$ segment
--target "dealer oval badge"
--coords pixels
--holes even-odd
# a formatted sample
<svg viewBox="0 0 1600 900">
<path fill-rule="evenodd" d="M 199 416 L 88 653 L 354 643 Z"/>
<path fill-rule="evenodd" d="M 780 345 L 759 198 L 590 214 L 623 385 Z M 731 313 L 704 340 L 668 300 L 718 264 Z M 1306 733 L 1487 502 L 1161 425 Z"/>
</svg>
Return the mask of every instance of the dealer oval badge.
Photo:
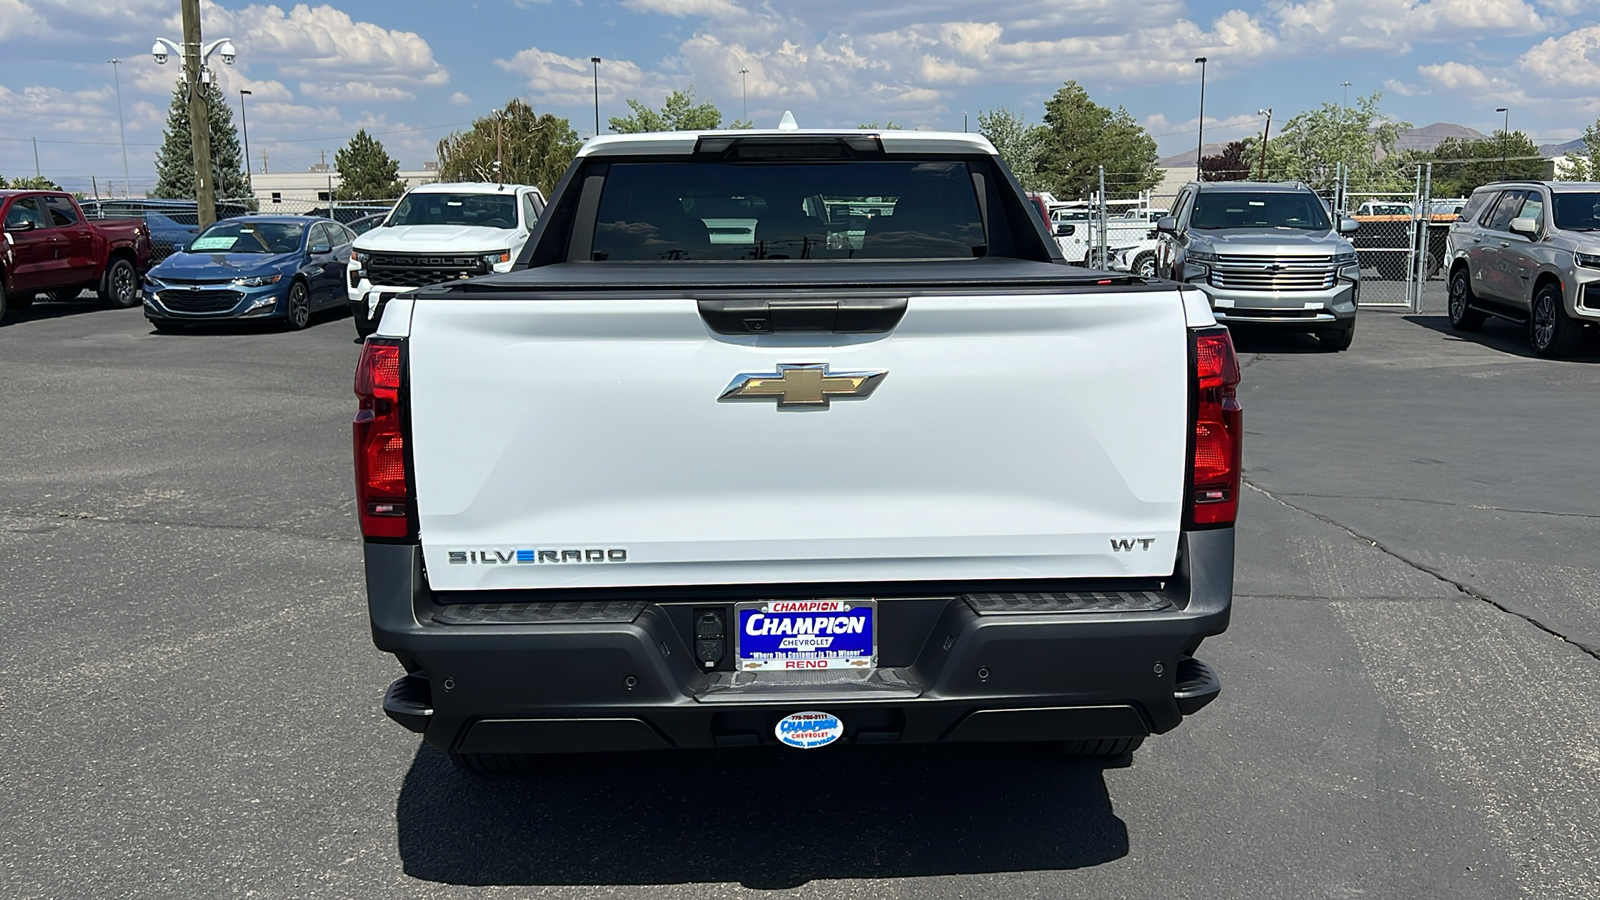
<svg viewBox="0 0 1600 900">
<path fill-rule="evenodd" d="M 813 749 L 828 745 L 843 736 L 844 727 L 839 718 L 826 712 L 806 711 L 791 714 L 780 720 L 775 729 L 776 736 L 782 744 L 801 749 Z"/>
</svg>

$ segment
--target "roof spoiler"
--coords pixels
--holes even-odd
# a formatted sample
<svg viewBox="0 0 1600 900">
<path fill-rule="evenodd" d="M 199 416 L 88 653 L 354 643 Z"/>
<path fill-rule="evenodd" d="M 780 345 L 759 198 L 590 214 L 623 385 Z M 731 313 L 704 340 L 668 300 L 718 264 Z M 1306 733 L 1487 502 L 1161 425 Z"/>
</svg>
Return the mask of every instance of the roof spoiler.
<svg viewBox="0 0 1600 900">
<path fill-rule="evenodd" d="M 778 137 L 771 135 L 742 136 L 723 134 L 705 135 L 697 140 L 693 155 L 701 159 L 728 161 L 801 161 L 858 159 L 881 160 L 888 157 L 878 134 L 856 132 L 836 135 L 811 133 L 794 137 Z"/>
</svg>

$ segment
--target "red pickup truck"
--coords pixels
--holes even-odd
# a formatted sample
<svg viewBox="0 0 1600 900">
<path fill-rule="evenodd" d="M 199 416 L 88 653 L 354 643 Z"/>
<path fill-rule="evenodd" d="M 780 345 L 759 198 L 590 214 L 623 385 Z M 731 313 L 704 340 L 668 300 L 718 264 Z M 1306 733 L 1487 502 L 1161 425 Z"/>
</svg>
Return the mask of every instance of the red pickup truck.
<svg viewBox="0 0 1600 900">
<path fill-rule="evenodd" d="M 70 193 L 50 191 L 0 190 L 0 223 L 4 223 L 0 241 L 0 318 L 10 309 L 27 308 L 39 293 L 62 299 L 74 297 L 84 289 L 95 289 L 102 301 L 116 307 L 132 307 L 140 302 L 140 282 L 152 259 L 148 226 L 140 219 L 88 221 Z"/>
</svg>

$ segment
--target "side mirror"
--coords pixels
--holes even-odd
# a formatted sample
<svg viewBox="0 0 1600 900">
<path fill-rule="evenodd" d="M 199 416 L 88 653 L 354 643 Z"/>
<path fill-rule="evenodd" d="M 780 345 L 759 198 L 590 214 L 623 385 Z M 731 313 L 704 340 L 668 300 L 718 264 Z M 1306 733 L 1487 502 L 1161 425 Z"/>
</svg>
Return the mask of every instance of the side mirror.
<svg viewBox="0 0 1600 900">
<path fill-rule="evenodd" d="M 1177 235 L 1178 231 L 1176 218 L 1172 216 L 1164 216 L 1157 220 L 1155 230 L 1159 233 L 1171 235 Z"/>
<path fill-rule="evenodd" d="M 1074 235 L 1076 230 L 1075 224 L 1063 222 L 1056 224 L 1054 231 L 1055 236 L 1062 237 Z"/>
<path fill-rule="evenodd" d="M 318 243 L 311 245 L 309 252 L 312 255 L 324 255 L 330 253 L 332 249 L 328 243 Z"/>
<path fill-rule="evenodd" d="M 189 242 L 185 241 L 178 241 L 173 243 L 172 252 L 175 253 L 179 253 L 186 252 L 189 246 Z"/>
<path fill-rule="evenodd" d="M 1510 223 L 1509 227 L 1512 232 L 1532 238 L 1537 234 L 1539 227 L 1538 219 L 1534 217 L 1530 217 L 1524 216 L 1513 219 Z"/>
<path fill-rule="evenodd" d="M 32 220 L 24 219 L 6 227 L 5 231 L 12 232 L 28 232 L 34 230 L 35 224 Z"/>
<path fill-rule="evenodd" d="M 1352 234 L 1360 230 L 1361 223 L 1353 218 L 1346 216 L 1339 219 L 1337 230 L 1339 234 Z"/>
</svg>

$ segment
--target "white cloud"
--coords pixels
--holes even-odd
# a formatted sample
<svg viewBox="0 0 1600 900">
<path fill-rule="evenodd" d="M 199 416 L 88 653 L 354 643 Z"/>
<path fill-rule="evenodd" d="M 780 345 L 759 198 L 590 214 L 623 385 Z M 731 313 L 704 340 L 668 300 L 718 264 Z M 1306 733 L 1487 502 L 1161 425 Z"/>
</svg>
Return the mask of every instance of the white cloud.
<svg viewBox="0 0 1600 900">
<path fill-rule="evenodd" d="M 728 0 L 623 0 L 623 5 L 640 12 L 655 13 L 676 17 L 706 17 L 725 18 L 739 15 L 743 12 L 738 5 Z"/>
<path fill-rule="evenodd" d="M 1335 46 L 1351 50 L 1408 51 L 1413 42 L 1454 41 L 1466 36 L 1487 34 L 1499 37 L 1536 34 L 1547 30 L 1554 25 L 1525 0 L 1308 0 L 1302 3 L 1278 2 L 1270 6 L 1284 37 L 1311 48 L 1332 41 Z"/>
<path fill-rule="evenodd" d="M 1593 94 L 1596 84 L 1600 82 L 1600 26 L 1590 25 L 1553 38 L 1549 38 L 1529 49 L 1518 61 L 1518 68 L 1563 93 L 1574 92 L 1584 95 Z"/>
<path fill-rule="evenodd" d="M 322 80 L 324 91 L 337 91 L 341 79 L 373 85 L 408 88 L 448 84 L 448 71 L 435 60 L 430 44 L 414 32 L 386 29 L 374 23 L 355 21 L 346 13 L 328 5 L 312 7 L 300 3 L 287 12 L 276 6 L 253 5 L 237 11 L 208 5 L 208 33 L 234 35 L 242 63 L 274 63 L 281 74 L 291 77 Z"/>
<path fill-rule="evenodd" d="M 471 98 L 464 93 L 458 91 L 451 94 L 449 98 L 449 102 L 455 105 L 471 105 L 473 102 Z"/>
<path fill-rule="evenodd" d="M 410 100 L 415 98 L 414 93 L 395 87 L 376 85 L 370 82 L 349 81 L 326 85 L 304 81 L 299 84 L 299 91 L 304 97 L 332 102 L 345 101 L 377 102 Z"/>
</svg>

